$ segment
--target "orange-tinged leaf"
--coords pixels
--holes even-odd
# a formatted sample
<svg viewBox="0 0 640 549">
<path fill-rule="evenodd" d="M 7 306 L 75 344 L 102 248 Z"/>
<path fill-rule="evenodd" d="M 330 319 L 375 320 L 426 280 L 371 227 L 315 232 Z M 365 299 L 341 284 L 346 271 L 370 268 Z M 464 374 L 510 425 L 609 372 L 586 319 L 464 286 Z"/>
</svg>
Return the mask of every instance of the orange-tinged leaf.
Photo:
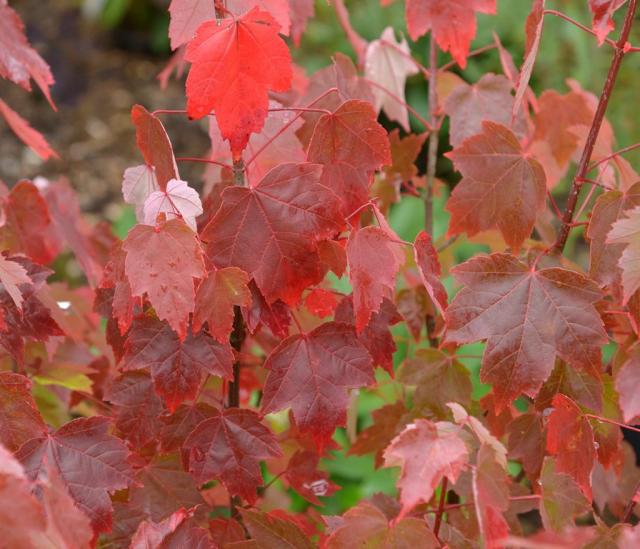
<svg viewBox="0 0 640 549">
<path fill-rule="evenodd" d="M 385 467 L 401 466 L 401 476 L 397 484 L 401 493 L 402 511 L 400 515 L 404 515 L 420 502 L 429 503 L 437 486 L 445 476 L 454 484 L 468 463 L 468 449 L 459 434 L 460 427 L 447 422 L 436 423 L 423 419 L 418 419 L 406 427 L 391 443 L 384 452 Z"/>
<path fill-rule="evenodd" d="M 361 100 L 351 99 L 343 103 L 330 114 L 322 115 L 316 125 L 308 150 L 308 160 L 324 165 L 322 183 L 336 193 L 343 203 L 343 213 L 349 215 L 368 200 L 373 171 L 391 163 L 390 146 L 386 131 L 377 121 L 376 112 L 370 103 Z"/>
<path fill-rule="evenodd" d="M 286 44 L 278 35 L 280 26 L 269 13 L 254 8 L 247 13 L 235 19 L 227 18 L 219 22 L 214 20 L 205 22 L 199 27 L 194 38 L 187 47 L 185 58 L 192 63 L 186 84 L 188 114 L 193 118 L 201 118 L 214 111 L 222 136 L 229 141 L 234 158 L 238 158 L 248 141 L 250 134 L 261 130 L 267 115 L 269 91 L 285 92 L 290 87 L 292 78 L 291 58 Z"/>
<path fill-rule="evenodd" d="M 591 474 L 594 466 L 595 452 L 594 435 L 589 421 L 571 399 L 561 394 L 557 394 L 552 401 L 553 409 L 548 418 L 547 429 L 547 451 L 556 457 L 556 470 L 561 473 L 565 473 L 574 479 L 590 502 L 592 497 L 591 480 Z"/>
<path fill-rule="evenodd" d="M 553 268 L 536 271 L 509 255 L 495 254 L 474 258 L 454 268 L 453 273 L 457 280 L 466 286 L 456 296 L 447 310 L 447 342 L 460 343 L 487 340 L 481 372 L 481 381 L 493 384 L 498 412 L 522 393 L 534 397 L 551 373 L 558 355 L 571 366 L 582 369 L 594 377 L 599 377 L 601 369 L 600 345 L 608 342 L 602 322 L 593 304 L 601 298 L 601 292 L 595 284 L 583 275 L 563 269 Z"/>
<path fill-rule="evenodd" d="M 476 13 L 495 14 L 496 10 L 496 0 L 406 0 L 406 21 L 410 37 L 415 41 L 431 29 L 439 47 L 444 51 L 450 51 L 452 56 L 463 70 L 466 66 L 467 56 L 469 52 L 471 42 L 476 36 Z"/>
<path fill-rule="evenodd" d="M 126 253 L 125 270 L 131 289 L 132 295 L 141 297 L 146 294 L 160 319 L 166 320 L 182 339 L 186 337 L 189 314 L 194 311 L 195 278 L 204 278 L 205 274 L 203 255 L 196 234 L 180 219 L 173 219 L 158 227 L 136 225 L 129 233 L 123 244 L 123 249 Z"/>
<path fill-rule="evenodd" d="M 452 215 L 448 234 L 454 235 L 464 232 L 471 236 L 488 229 L 499 229 L 506 243 L 516 251 L 531 234 L 536 220 L 536 214 L 544 208 L 546 191 L 544 170 L 539 163 L 525 154 L 516 137 L 507 127 L 491 122 L 482 122 L 482 132 L 465 140 L 460 147 L 447 154 L 463 177 L 462 181 L 456 186 L 447 204 L 447 209 Z"/>
</svg>

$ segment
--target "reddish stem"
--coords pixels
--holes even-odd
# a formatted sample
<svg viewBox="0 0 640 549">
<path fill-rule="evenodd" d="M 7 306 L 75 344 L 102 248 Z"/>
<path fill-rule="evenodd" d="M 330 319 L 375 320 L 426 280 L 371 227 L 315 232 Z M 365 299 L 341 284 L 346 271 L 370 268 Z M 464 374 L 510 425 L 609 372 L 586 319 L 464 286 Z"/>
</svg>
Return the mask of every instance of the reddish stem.
<svg viewBox="0 0 640 549">
<path fill-rule="evenodd" d="M 591 418 L 599 421 L 612 424 L 622 428 L 640 433 L 640 429 L 617 421 L 592 414 L 585 414 L 585 417 Z"/>
<path fill-rule="evenodd" d="M 446 476 L 442 479 L 440 496 L 439 503 L 437 513 L 435 519 L 433 530 L 435 537 L 439 539 L 439 533 L 445 508 L 446 498 L 448 486 L 448 480 Z"/>
<path fill-rule="evenodd" d="M 175 160 L 178 162 L 194 162 L 211 164 L 232 170 L 234 168 L 230 165 L 223 162 L 218 161 L 210 159 L 201 158 L 193 157 L 177 157 Z"/>
<path fill-rule="evenodd" d="M 187 111 L 185 110 L 162 109 L 161 109 L 160 109 L 153 111 L 151 114 L 155 116 L 157 115 L 164 114 L 187 114 Z"/>
<path fill-rule="evenodd" d="M 299 118 L 303 115 L 303 112 L 298 112 L 295 116 L 268 140 L 253 155 L 249 160 L 245 162 L 245 168 L 252 164 L 255 160 L 275 139 L 281 135 Z M 310 103 L 307 108 L 312 106 L 330 93 L 339 92 L 338 88 L 334 87 L 325 91 Z"/>
<path fill-rule="evenodd" d="M 387 88 L 371 80 L 366 78 L 362 78 L 364 81 L 382 91 L 388 95 L 397 102 L 409 110 L 425 127 L 428 131 L 433 132 L 436 122 L 431 123 L 421 116 L 419 112 Z"/>
<path fill-rule="evenodd" d="M 302 107 L 284 107 L 280 108 L 269 108 L 268 111 L 270 112 L 291 111 L 304 113 L 305 112 L 317 113 L 326 114 L 332 114 L 331 110 L 325 109 L 314 108 Z"/>
<path fill-rule="evenodd" d="M 547 15 L 547 14 L 556 16 L 570 23 L 580 29 L 594 36 L 598 36 L 593 30 L 586 26 L 580 23 L 567 15 L 559 11 L 551 9 L 545 9 L 543 14 Z M 605 42 L 615 48 L 619 48 L 616 42 L 608 38 L 605 38 Z"/>
<path fill-rule="evenodd" d="M 572 221 L 581 185 L 580 180 L 584 179 L 588 171 L 590 161 L 605 114 L 625 52 L 624 48 L 631 30 L 638 0 L 630 0 L 623 26 L 614 54 L 601 96 L 600 96 L 594 117 L 572 185 L 565 209 L 559 235 L 553 246 L 553 250 L 560 255 L 563 251 L 571 228 L 570 225 Z"/>
<path fill-rule="evenodd" d="M 635 143 L 635 144 L 628 146 L 613 153 L 595 162 L 589 167 L 588 171 L 591 171 L 600 165 L 616 157 L 635 149 L 640 148 L 640 143 Z"/>
<path fill-rule="evenodd" d="M 333 3 L 334 9 L 339 22 L 354 50 L 358 59 L 359 65 L 364 66 L 366 50 L 368 46 L 368 42 L 359 35 L 351 25 L 349 14 L 346 8 L 343 0 L 334 0 Z"/>
<path fill-rule="evenodd" d="M 547 189 L 547 196 L 558 219 L 561 220 L 562 218 L 562 213 L 559 208 L 549 189 Z"/>
<path fill-rule="evenodd" d="M 467 58 L 473 57 L 492 50 L 497 48 L 497 44 L 493 43 L 479 48 L 474 50 L 470 51 Z M 455 61 L 450 61 L 441 66 L 438 70 L 441 72 L 448 70 L 455 66 L 458 62 L 454 60 Z"/>
</svg>

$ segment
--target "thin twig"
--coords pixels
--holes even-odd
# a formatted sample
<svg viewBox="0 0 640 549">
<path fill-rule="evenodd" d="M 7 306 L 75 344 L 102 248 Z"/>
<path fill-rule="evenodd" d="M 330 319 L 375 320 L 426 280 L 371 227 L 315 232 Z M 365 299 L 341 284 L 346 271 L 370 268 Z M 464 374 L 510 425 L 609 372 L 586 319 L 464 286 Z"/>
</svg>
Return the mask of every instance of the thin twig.
<svg viewBox="0 0 640 549">
<path fill-rule="evenodd" d="M 473 57 L 492 50 L 497 48 L 497 45 L 494 43 L 487 45 L 471 51 L 468 53 L 467 58 Z M 444 64 L 439 68 L 439 72 L 443 72 L 449 70 L 457 64 L 457 61 L 454 60 Z"/>
<path fill-rule="evenodd" d="M 588 134 L 582 154 L 565 208 L 559 235 L 552 248 L 555 253 L 562 254 L 570 231 L 574 213 L 583 179 L 587 174 L 591 158 L 607 108 L 625 52 L 624 47 L 629 37 L 637 6 L 637 0 L 630 0 L 622 29 L 602 92 L 600 96 L 592 124 Z"/>
<path fill-rule="evenodd" d="M 556 16 L 570 23 L 580 29 L 594 36 L 597 36 L 596 32 L 584 25 L 575 20 L 569 16 L 559 11 L 551 9 L 545 9 L 543 13 Z M 608 38 L 605 38 L 605 42 L 614 48 L 618 48 L 616 42 Z"/>
<path fill-rule="evenodd" d="M 602 422 L 607 423 L 618 426 L 618 427 L 622 428 L 636 432 L 640 432 L 640 428 L 637 428 L 617 421 L 607 418 L 592 414 L 585 414 L 585 417 L 591 418 Z"/>
<path fill-rule="evenodd" d="M 343 0 L 333 0 L 334 9 L 339 22 L 344 31 L 356 54 L 360 66 L 364 66 L 366 51 L 369 43 L 357 33 L 351 24 L 349 14 L 346 8 Z"/>
<path fill-rule="evenodd" d="M 210 159 L 201 158 L 195 157 L 178 157 L 174 159 L 178 162 L 192 162 L 212 164 L 231 170 L 234 169 L 232 165 L 222 162 Z"/>
<path fill-rule="evenodd" d="M 588 168 L 588 173 L 594 169 L 600 165 L 616 157 L 633 150 L 640 148 L 640 143 L 635 143 L 635 144 L 628 146 L 613 153 L 595 162 Z"/>
</svg>

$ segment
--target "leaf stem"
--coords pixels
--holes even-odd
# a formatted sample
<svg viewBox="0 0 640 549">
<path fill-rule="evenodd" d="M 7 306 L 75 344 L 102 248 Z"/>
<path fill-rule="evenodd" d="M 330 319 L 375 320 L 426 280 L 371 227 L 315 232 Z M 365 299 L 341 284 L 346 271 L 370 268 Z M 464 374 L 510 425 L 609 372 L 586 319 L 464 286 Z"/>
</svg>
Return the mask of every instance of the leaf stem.
<svg viewBox="0 0 640 549">
<path fill-rule="evenodd" d="M 639 480 L 634 489 L 632 496 L 625 509 L 622 519 L 623 523 L 629 522 L 632 514 L 635 501 L 635 497 L 640 489 L 640 482 Z"/>
<path fill-rule="evenodd" d="M 640 433 L 640 428 L 634 427 L 621 422 L 616 421 L 611 419 L 592 414 L 583 414 L 588 418 L 594 419 L 605 423 L 609 423 L 613 425 L 617 425 L 618 427 L 633 431 Z"/>
<path fill-rule="evenodd" d="M 553 251 L 559 255 L 563 252 L 570 230 L 581 186 L 581 180 L 585 178 L 596 142 L 622 61 L 626 53 L 624 47 L 628 39 L 632 26 L 637 6 L 637 0 L 630 0 L 622 29 L 602 92 L 599 99 L 598 103 L 577 170 L 565 208 L 559 235 L 553 246 Z"/>
<path fill-rule="evenodd" d="M 357 56 L 359 65 L 363 67 L 365 60 L 365 56 L 368 45 L 368 42 L 355 30 L 351 24 L 350 17 L 343 0 L 333 0 L 334 9 L 339 23 L 343 29 Z"/>
<path fill-rule="evenodd" d="M 592 171 L 594 169 L 600 165 L 625 153 L 629 152 L 638 148 L 640 148 L 640 143 L 635 143 L 635 144 L 628 146 L 613 153 L 595 162 L 589 167 L 588 172 Z"/>
<path fill-rule="evenodd" d="M 467 58 L 473 57 L 492 50 L 498 48 L 497 44 L 493 43 L 481 47 L 471 51 L 468 53 Z M 449 70 L 457 64 L 457 61 L 453 60 L 444 64 L 439 68 L 439 72 L 443 72 Z"/>
<path fill-rule="evenodd" d="M 178 162 L 194 162 L 211 164 L 216 165 L 230 170 L 234 167 L 226 163 L 210 159 L 201 158 L 195 157 L 178 157 L 174 159 Z"/>
<path fill-rule="evenodd" d="M 557 10 L 549 9 L 545 9 L 543 13 L 546 15 L 553 15 L 562 19 L 570 23 L 580 29 L 594 36 L 598 36 L 593 30 L 586 26 L 580 23 L 569 16 Z M 608 38 L 605 38 L 605 42 L 615 48 L 619 48 L 618 44 L 614 41 Z"/>
<path fill-rule="evenodd" d="M 179 110 L 173 109 L 159 109 L 154 111 L 151 113 L 154 117 L 155 116 L 162 114 L 187 114 L 187 110 L 177 109 Z"/>
<path fill-rule="evenodd" d="M 433 530 L 435 537 L 439 539 L 439 533 L 445 508 L 446 499 L 448 486 L 448 479 L 445 475 L 442 480 L 441 485 L 441 489 L 438 508 L 435 519 Z"/>
</svg>

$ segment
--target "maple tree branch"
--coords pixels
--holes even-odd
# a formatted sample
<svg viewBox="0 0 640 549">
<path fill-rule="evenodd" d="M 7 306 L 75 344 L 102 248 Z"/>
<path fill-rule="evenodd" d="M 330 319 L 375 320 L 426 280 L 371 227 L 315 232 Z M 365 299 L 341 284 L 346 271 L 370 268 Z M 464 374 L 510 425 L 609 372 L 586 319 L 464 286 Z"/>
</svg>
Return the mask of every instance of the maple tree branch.
<svg viewBox="0 0 640 549">
<path fill-rule="evenodd" d="M 445 508 L 446 499 L 448 488 L 448 479 L 445 475 L 442 480 L 441 485 L 441 489 L 438 507 L 434 523 L 433 531 L 435 536 L 439 541 L 439 533 Z"/>
<path fill-rule="evenodd" d="M 291 111 L 303 113 L 305 112 L 327 114 L 333 114 L 330 110 L 326 109 L 303 107 L 283 107 L 281 108 L 269 108 L 268 111 L 269 112 Z"/>
<path fill-rule="evenodd" d="M 211 164 L 215 165 L 231 170 L 233 169 L 233 166 L 226 163 L 210 159 L 201 158 L 193 157 L 177 157 L 174 159 L 178 162 L 194 162 Z"/>
<path fill-rule="evenodd" d="M 334 9 L 339 23 L 343 29 L 357 56 L 359 65 L 363 67 L 365 60 L 365 56 L 368 45 L 368 42 L 355 30 L 351 24 L 350 17 L 343 0 L 333 0 Z"/>
<path fill-rule="evenodd" d="M 439 130 L 432 130 L 429 135 L 428 144 L 426 181 L 424 201 L 425 225 L 425 231 L 431 238 L 433 234 L 433 189 L 435 182 L 437 157 L 439 142 Z M 429 67 L 430 75 L 428 85 L 428 101 L 430 122 L 434 128 L 437 124 L 438 99 L 437 92 L 438 65 L 437 48 L 433 31 L 430 36 Z M 425 320 L 427 336 L 431 347 L 438 347 L 438 340 L 433 335 L 436 327 L 435 322 L 435 318 L 433 314 L 427 314 Z"/>
<path fill-rule="evenodd" d="M 420 115 L 418 111 L 395 94 L 392 91 L 376 82 L 366 78 L 360 78 L 368 84 L 377 88 L 384 92 L 401 105 L 409 110 L 425 127 L 428 131 L 433 132 L 437 122 L 430 122 Z"/>
<path fill-rule="evenodd" d="M 593 36 L 597 36 L 596 32 L 584 25 L 580 23 L 564 13 L 557 10 L 549 9 L 545 9 L 543 13 L 546 15 L 553 15 L 570 23 L 580 29 L 592 35 Z M 617 49 L 619 47 L 617 43 L 609 38 L 605 38 L 605 42 L 611 46 Z"/>
<path fill-rule="evenodd" d="M 629 152 L 638 148 L 640 148 L 640 143 L 635 143 L 635 144 L 625 147 L 601 159 L 596 162 L 592 163 L 588 170 L 589 173 L 591 171 L 602 164 L 607 162 L 625 153 Z"/>
<path fill-rule="evenodd" d="M 600 96 L 596 110 L 575 176 L 572 183 L 571 190 L 565 208 L 559 235 L 553 246 L 553 251 L 559 254 L 563 252 L 570 230 L 581 186 L 581 181 L 587 174 L 593 151 L 617 77 L 622 61 L 626 53 L 624 47 L 629 37 L 637 6 L 637 0 L 630 0 L 625 17 L 622 29 L 602 92 Z"/>
</svg>

